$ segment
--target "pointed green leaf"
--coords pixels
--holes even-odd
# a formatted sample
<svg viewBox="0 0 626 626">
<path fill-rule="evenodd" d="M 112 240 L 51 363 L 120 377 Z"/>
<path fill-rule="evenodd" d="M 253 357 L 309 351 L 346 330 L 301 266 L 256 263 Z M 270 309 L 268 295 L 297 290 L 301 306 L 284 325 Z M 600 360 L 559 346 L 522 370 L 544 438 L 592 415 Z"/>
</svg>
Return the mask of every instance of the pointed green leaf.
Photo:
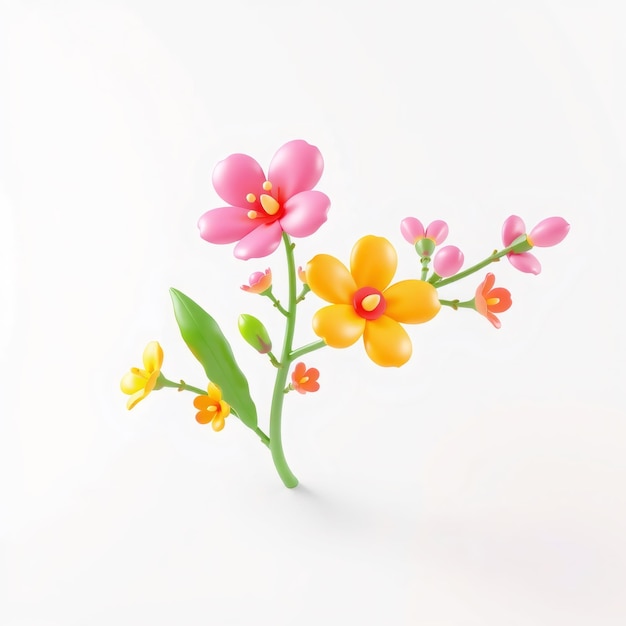
<svg viewBox="0 0 626 626">
<path fill-rule="evenodd" d="M 245 425 L 253 429 L 257 426 L 257 414 L 255 405 L 250 394 L 248 381 L 236 362 L 230 345 L 215 320 L 201 307 L 187 296 L 176 289 L 170 289 L 176 319 L 183 338 L 192 353 L 203 367 L 209 380 L 220 387 L 225 401 L 231 405 Z"/>
</svg>

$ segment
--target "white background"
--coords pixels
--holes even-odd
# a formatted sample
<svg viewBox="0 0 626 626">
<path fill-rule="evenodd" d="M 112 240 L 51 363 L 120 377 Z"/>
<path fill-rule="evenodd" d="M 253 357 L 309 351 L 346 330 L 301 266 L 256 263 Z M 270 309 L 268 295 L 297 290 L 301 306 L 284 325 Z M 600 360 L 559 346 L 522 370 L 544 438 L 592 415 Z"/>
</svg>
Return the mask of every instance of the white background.
<svg viewBox="0 0 626 626">
<path fill-rule="evenodd" d="M 619 2 L 434 3 L 325 1 L 37 2 L 0 2 L 0 622 L 3 626 L 320 624 L 493 626 L 626 624 L 626 483 L 622 250 L 624 239 L 626 115 L 624 15 Z M 164 374 L 203 387 L 203 371 L 180 340 L 167 291 L 171 285 L 191 295 L 215 316 L 230 339 L 266 424 L 272 369 L 238 337 L 235 323 L 240 311 L 261 316 L 280 345 L 279 322 L 268 302 L 238 290 L 250 272 L 273 267 L 280 296 L 284 254 L 245 263 L 234 259 L 231 246 L 212 246 L 199 239 L 195 222 L 204 211 L 222 204 L 209 182 L 214 163 L 233 152 L 251 153 L 265 168 L 278 146 L 293 138 L 304 138 L 322 150 L 326 169 L 318 187 L 332 198 L 329 220 L 313 237 L 297 242 L 297 262 L 326 251 L 347 261 L 352 243 L 367 232 L 386 236 L 398 246 L 400 279 L 415 275 L 418 260 L 399 234 L 399 220 L 408 215 L 449 221 L 450 238 L 474 263 L 499 246 L 502 221 L 515 212 L 531 227 L 547 215 L 564 215 L 572 232 L 559 247 L 535 250 L 544 267 L 539 277 L 519 273 L 505 261 L 493 267 L 500 285 L 510 288 L 515 303 L 498 331 L 474 312 L 444 310 L 431 324 L 410 328 L 415 356 L 403 369 L 381 370 L 366 358 L 361 342 L 348 350 L 325 349 L 304 359 L 321 370 L 319 394 L 287 396 L 284 420 L 284 450 L 302 485 L 289 492 L 279 481 L 266 449 L 233 417 L 220 434 L 195 423 L 191 395 L 163 389 L 127 412 L 118 381 L 153 338 L 165 349 Z M 313 295 L 303 304 L 297 342 L 314 340 L 307 322 L 320 303 Z M 442 290 L 442 297 L 470 298 L 482 274 Z"/>
</svg>

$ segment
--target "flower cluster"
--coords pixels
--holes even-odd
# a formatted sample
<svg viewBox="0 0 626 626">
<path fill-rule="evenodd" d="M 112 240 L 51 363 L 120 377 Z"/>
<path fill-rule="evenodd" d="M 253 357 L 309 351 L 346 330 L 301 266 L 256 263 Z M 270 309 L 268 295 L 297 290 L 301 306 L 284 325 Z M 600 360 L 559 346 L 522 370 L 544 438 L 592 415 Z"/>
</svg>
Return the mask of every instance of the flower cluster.
<svg viewBox="0 0 626 626">
<path fill-rule="evenodd" d="M 496 276 L 488 271 L 480 283 L 472 287 L 473 297 L 467 300 L 445 298 L 442 291 L 506 256 L 515 269 L 537 275 L 542 268 L 531 249 L 559 244 L 569 232 L 569 224 L 561 217 L 550 217 L 540 221 L 528 234 L 523 219 L 513 214 L 505 220 L 502 229 L 503 248 L 463 270 L 466 257 L 456 245 L 442 245 L 450 235 L 447 223 L 439 218 L 425 226 L 416 216 L 400 220 L 399 232 L 416 251 L 418 258 L 411 277 L 397 281 L 398 255 L 389 239 L 368 233 L 354 243 L 348 263 L 323 252 L 297 267 L 292 238 L 307 237 L 317 232 L 327 220 L 331 200 L 316 188 L 325 166 L 319 148 L 297 139 L 281 146 L 271 159 L 267 174 L 254 158 L 237 152 L 218 162 L 211 177 L 217 195 L 227 204 L 204 213 L 197 222 L 201 238 L 213 244 L 235 244 L 234 257 L 244 260 L 271 256 L 283 242 L 288 278 L 285 294 L 275 284 L 271 267 L 252 273 L 240 290 L 267 298 L 285 324 L 281 352 L 274 354 L 270 332 L 261 319 L 248 313 L 240 314 L 237 325 L 242 338 L 259 354 L 251 358 L 266 359 L 275 370 L 267 435 L 261 428 L 249 381 L 235 358 L 234 351 L 215 319 L 196 302 L 176 289 L 171 290 L 174 312 L 183 340 L 203 368 L 209 381 L 201 388 L 169 380 L 162 374 L 163 350 L 157 341 L 150 342 L 143 352 L 143 368 L 132 367 L 121 380 L 121 390 L 128 395 L 127 407 L 133 408 L 153 391 L 167 387 L 194 393 L 193 405 L 197 422 L 220 432 L 230 414 L 252 431 L 269 450 L 281 480 L 289 488 L 299 484 L 286 461 L 282 445 L 281 420 L 286 395 L 295 390 L 300 396 L 320 390 L 318 368 L 308 366 L 299 358 L 324 347 L 347 348 L 362 340 L 366 355 L 379 367 L 401 367 L 411 359 L 413 346 L 405 325 L 423 324 L 435 318 L 443 307 L 474 310 L 497 328 L 502 327 L 498 315 L 512 307 L 510 290 L 496 285 Z M 318 339 L 302 346 L 294 346 L 296 311 L 309 292 L 326 302 L 312 315 L 311 330 Z"/>
</svg>

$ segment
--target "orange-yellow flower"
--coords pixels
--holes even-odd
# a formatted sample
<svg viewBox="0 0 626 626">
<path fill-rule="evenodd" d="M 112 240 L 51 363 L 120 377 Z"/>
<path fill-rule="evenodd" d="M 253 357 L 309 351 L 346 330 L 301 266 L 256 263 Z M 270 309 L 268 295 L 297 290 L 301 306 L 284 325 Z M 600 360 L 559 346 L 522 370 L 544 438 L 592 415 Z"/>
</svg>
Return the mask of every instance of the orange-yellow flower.
<svg viewBox="0 0 626 626">
<path fill-rule="evenodd" d="M 319 390 L 320 386 L 317 381 L 319 377 L 319 370 L 312 368 L 307 369 L 305 364 L 302 362 L 297 363 L 291 376 L 291 387 L 295 390 L 302 394 L 309 392 L 314 392 Z"/>
<path fill-rule="evenodd" d="M 158 342 L 152 341 L 145 348 L 143 354 L 143 369 L 133 367 L 122 379 L 120 385 L 122 392 L 130 396 L 127 402 L 127 408 L 132 409 L 138 402 L 142 400 L 153 390 L 158 379 L 163 361 L 163 350 Z"/>
<path fill-rule="evenodd" d="M 315 256 L 307 265 L 306 274 L 309 286 L 314 293 L 332 304 L 317 311 L 313 319 L 313 331 L 330 346 L 341 348 L 351 346 L 362 336 L 367 354 L 377 364 L 383 366 L 401 366 L 409 360 L 412 350 L 410 338 L 400 323 L 422 323 L 430 320 L 437 314 L 441 306 L 435 289 L 429 282 L 418 280 L 404 280 L 389 286 L 397 268 L 397 254 L 391 243 L 385 238 L 369 235 L 360 239 L 352 249 L 349 271 L 336 257 L 323 254 Z"/>
<path fill-rule="evenodd" d="M 495 275 L 488 272 L 485 279 L 477 288 L 474 301 L 477 312 L 486 317 L 498 330 L 501 326 L 501 322 L 494 313 L 499 313 L 508 310 L 512 304 L 511 294 L 506 288 L 493 288 L 495 281 Z"/>
<path fill-rule="evenodd" d="M 201 424 L 206 424 L 211 423 L 214 431 L 219 431 L 223 429 L 225 424 L 225 418 L 230 414 L 230 406 L 226 402 L 222 400 L 222 394 L 220 388 L 210 381 L 207 389 L 208 395 L 197 396 L 194 400 L 193 405 L 199 410 L 196 416 L 196 420 Z"/>
<path fill-rule="evenodd" d="M 270 289 L 272 285 L 272 273 L 270 267 L 263 272 L 255 272 L 250 275 L 248 285 L 242 285 L 241 289 L 248 292 L 256 294 L 262 294 Z"/>
</svg>

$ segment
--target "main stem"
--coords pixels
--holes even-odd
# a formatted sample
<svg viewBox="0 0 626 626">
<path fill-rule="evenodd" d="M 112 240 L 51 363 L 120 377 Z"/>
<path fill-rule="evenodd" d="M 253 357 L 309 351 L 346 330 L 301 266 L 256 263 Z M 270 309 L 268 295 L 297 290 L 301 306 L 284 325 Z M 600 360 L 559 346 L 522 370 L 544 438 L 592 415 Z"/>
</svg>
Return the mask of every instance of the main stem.
<svg viewBox="0 0 626 626">
<path fill-rule="evenodd" d="M 281 425 L 283 403 L 285 395 L 284 391 L 291 361 L 290 357 L 292 349 L 296 319 L 296 274 L 292 243 L 288 235 L 283 232 L 283 241 L 285 245 L 287 260 L 289 294 L 284 339 L 280 361 L 282 367 L 278 368 L 273 392 L 270 416 L 270 441 L 269 446 L 275 466 L 280 477 L 287 488 L 295 488 L 298 484 L 298 480 L 289 467 L 283 451 Z"/>
</svg>

